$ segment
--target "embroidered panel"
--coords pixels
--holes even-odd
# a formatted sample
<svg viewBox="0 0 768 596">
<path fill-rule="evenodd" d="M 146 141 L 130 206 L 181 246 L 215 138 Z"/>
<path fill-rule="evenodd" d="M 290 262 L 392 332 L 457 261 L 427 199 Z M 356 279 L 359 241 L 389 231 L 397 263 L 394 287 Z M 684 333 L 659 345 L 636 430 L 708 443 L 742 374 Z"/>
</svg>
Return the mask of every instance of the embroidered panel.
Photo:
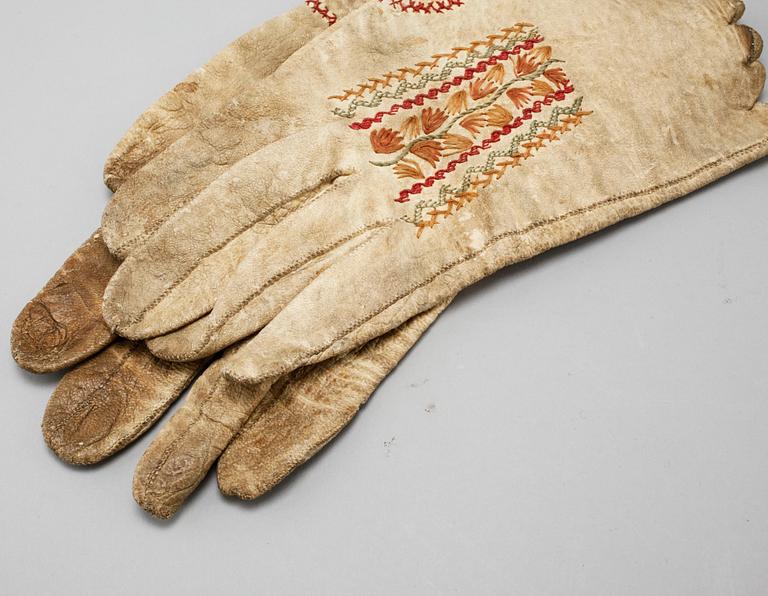
<svg viewBox="0 0 768 596">
<path fill-rule="evenodd" d="M 402 182 L 402 188 L 393 200 L 399 203 L 412 203 L 412 209 L 402 218 L 416 226 L 419 236 L 478 196 L 478 192 L 575 128 L 591 113 L 582 109 L 583 98 L 572 98 L 575 90 L 560 60 L 555 57 L 536 27 L 529 23 L 519 23 L 485 38 L 431 57 L 425 61 L 371 78 L 355 87 L 330 98 L 338 104 L 333 108 L 334 115 L 352 120 L 350 128 L 368 133 L 375 167 L 390 168 L 394 177 Z"/>
</svg>

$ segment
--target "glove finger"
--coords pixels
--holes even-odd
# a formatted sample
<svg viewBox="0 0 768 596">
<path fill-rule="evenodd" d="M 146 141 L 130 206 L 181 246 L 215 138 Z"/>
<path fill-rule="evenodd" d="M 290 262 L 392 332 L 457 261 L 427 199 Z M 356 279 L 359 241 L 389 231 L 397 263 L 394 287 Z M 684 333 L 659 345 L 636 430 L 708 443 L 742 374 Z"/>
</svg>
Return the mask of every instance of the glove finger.
<svg viewBox="0 0 768 596">
<path fill-rule="evenodd" d="M 370 342 L 361 349 L 336 359 L 327 361 L 294 375 L 281 387 L 276 384 L 220 458 L 217 468 L 218 483 L 222 493 L 244 499 L 255 499 L 273 488 L 299 466 L 306 462 L 338 434 L 352 419 L 377 387 L 412 347 L 447 305 L 443 304 L 412 319 L 394 331 Z"/>
<path fill-rule="evenodd" d="M 764 45 L 761 35 L 754 29 L 746 25 L 738 25 L 738 31 L 740 36 L 745 47 L 745 64 L 748 66 L 753 64 L 761 57 Z"/>
<path fill-rule="evenodd" d="M 158 434 L 140 460 L 135 471 L 133 485 L 134 498 L 140 506 L 154 516 L 167 519 L 174 515 L 189 495 L 193 492 L 269 390 L 271 381 L 259 386 L 247 387 L 229 381 L 220 375 L 223 359 L 211 365 L 194 384 L 183 404 Z"/>
<path fill-rule="evenodd" d="M 327 24 L 302 6 L 247 33 L 219 53 L 204 67 L 191 75 L 147 110 L 134 124 L 109 157 L 105 167 L 105 183 L 115 191 L 130 176 L 204 119 L 213 117 L 227 105 L 231 98 L 239 96 L 270 74 L 286 59 L 307 41 L 327 28 Z M 20 365 L 34 372 L 48 372 L 68 367 L 92 355 L 112 341 L 113 336 L 101 317 L 101 298 L 108 279 L 118 264 L 109 256 L 100 239 L 93 237 L 73 255 L 35 300 L 26 307 L 14 325 L 12 351 Z M 183 198 L 185 194 L 179 185 L 187 182 L 187 173 L 178 172 L 173 158 L 166 158 L 157 169 L 146 174 L 150 179 L 160 171 L 179 173 L 177 177 L 167 174 L 171 188 L 163 187 L 153 195 L 126 192 L 133 201 L 115 201 L 117 225 L 150 216 L 154 207 L 166 205 L 165 197 Z M 208 151 L 218 154 L 211 159 L 218 165 L 238 157 L 231 149 L 235 143 L 231 131 L 218 131 L 214 128 L 200 133 Z M 355 2 L 344 2 L 335 7 L 341 16 L 354 8 Z M 128 245 L 113 253 L 125 255 Z M 203 176 L 203 182 L 208 183 L 212 178 Z M 195 155 L 194 146 L 186 150 Z M 154 204 L 145 204 L 144 200 L 154 200 Z M 99 308 L 90 308 L 97 300 Z"/>
<path fill-rule="evenodd" d="M 298 367 L 309 365 L 348 351 L 394 328 L 401 323 L 503 267 L 535 256 L 552 248 L 583 237 L 691 192 L 768 154 L 767 106 L 758 103 L 751 111 L 740 113 L 739 132 L 745 144 L 664 183 L 638 189 L 623 189 L 615 194 L 577 196 L 582 200 L 590 196 L 584 207 L 578 203 L 564 212 L 557 202 L 552 213 L 541 210 L 543 203 L 531 203 L 532 211 L 516 213 L 517 226 L 508 228 L 498 224 L 511 220 L 505 203 L 481 195 L 466 208 L 468 217 L 482 213 L 484 218 L 466 229 L 458 219 L 446 220 L 440 236 L 432 235 L 422 245 L 406 224 L 398 224 L 322 273 L 298 295 L 227 364 L 224 375 L 244 383 L 257 383 L 263 378 L 286 374 Z M 553 157 L 548 163 L 542 157 L 537 164 L 536 183 L 546 186 L 549 179 L 558 180 L 570 168 L 581 168 L 580 162 L 566 163 Z M 524 176 L 503 192 L 512 196 L 531 196 Z M 475 211 L 475 205 L 482 205 L 482 212 Z"/>
<path fill-rule="evenodd" d="M 73 253 L 34 299 L 27 304 L 14 322 L 11 339 L 11 349 L 13 357 L 22 368 L 37 373 L 53 372 L 73 366 L 91 356 L 112 342 L 115 337 L 101 316 L 102 296 L 107 283 L 118 267 L 118 262 L 109 252 L 97 232 Z"/>
<path fill-rule="evenodd" d="M 284 61 L 310 39 L 327 29 L 327 24 L 302 5 L 250 31 L 222 50 L 200 69 L 193 73 L 156 102 L 138 118 L 120 141 L 107 159 L 104 170 L 104 181 L 113 192 L 129 177 L 202 121 L 213 116 L 227 105 L 231 99 L 269 75 Z"/>
<path fill-rule="evenodd" d="M 348 210 L 350 197 L 366 195 L 358 189 L 360 178 L 350 175 L 336 184 L 307 206 L 277 224 L 263 236 L 255 248 L 245 257 L 231 277 L 233 281 L 223 290 L 210 314 L 177 332 L 151 340 L 148 344 L 153 353 L 165 359 L 184 361 L 196 359 L 215 353 L 256 332 L 269 322 L 289 301 L 330 265 L 350 254 L 393 223 L 390 206 L 385 202 L 372 200 L 368 206 L 358 201 L 360 209 Z"/>
<path fill-rule="evenodd" d="M 234 172 L 219 183 L 219 189 L 206 193 L 209 200 L 218 193 L 239 195 L 243 201 L 257 211 L 263 206 L 251 205 L 259 190 L 282 193 L 298 190 L 284 171 L 286 190 L 261 184 L 275 177 L 275 172 L 284 169 L 285 155 L 295 155 L 296 151 L 282 154 L 277 162 L 270 163 L 273 172 L 266 172 L 260 150 L 314 124 L 322 112 L 321 104 L 309 106 L 284 101 L 291 92 L 292 77 L 272 78 L 263 84 L 256 85 L 236 97 L 214 116 L 200 123 L 190 132 L 174 142 L 122 184 L 105 210 L 102 220 L 104 239 L 111 252 L 124 259 L 142 245 L 178 213 L 188 207 L 211 185 L 232 168 Z M 221 199 L 225 215 L 232 215 L 226 208 L 227 200 Z M 291 141 L 286 141 L 286 149 L 291 150 Z M 266 199 L 264 207 L 275 204 Z M 222 229 L 228 226 L 221 222 Z"/>
<path fill-rule="evenodd" d="M 112 253 L 123 259 L 144 243 L 169 219 L 193 200 L 208 185 L 231 167 L 237 161 L 274 137 L 268 134 L 257 135 L 256 131 L 249 130 L 246 124 L 238 123 L 236 118 L 222 115 L 210 122 L 205 123 L 179 139 L 143 167 L 121 185 L 105 210 L 102 220 L 104 239 Z"/>
<path fill-rule="evenodd" d="M 154 357 L 143 344 L 125 341 L 119 341 L 65 375 L 49 400 L 42 424 L 43 434 L 47 444 L 60 459 L 75 465 L 87 465 L 100 462 L 125 447 L 149 428 L 177 398 L 201 368 L 201 363 L 174 364 L 162 361 Z"/>
<path fill-rule="evenodd" d="M 666 95 L 665 105 L 651 111 L 651 117 L 638 113 L 633 127 L 621 125 L 622 134 L 636 135 L 637 141 L 617 140 L 608 132 L 602 147 L 595 146 L 600 133 L 583 134 L 584 146 L 576 153 L 580 159 L 563 159 L 558 153 L 536 159 L 534 175 L 509 177 L 481 194 L 502 193 L 511 197 L 532 197 L 532 201 L 484 201 L 482 211 L 474 210 L 474 201 L 464 215 L 479 215 L 478 225 L 464 227 L 456 221 L 445 223 L 439 239 L 433 235 L 421 245 L 398 225 L 387 237 L 377 238 L 349 258 L 324 272 L 267 325 L 228 365 L 225 374 L 243 382 L 257 382 L 261 377 L 285 374 L 293 367 L 307 365 L 346 351 L 382 333 L 478 279 L 502 267 L 603 228 L 688 193 L 768 153 L 763 105 L 754 105 L 764 81 L 765 69 L 755 60 L 760 44 L 755 35 L 723 18 L 722 26 L 707 32 L 719 51 L 710 56 L 716 73 L 724 72 L 724 80 L 704 77 L 705 86 L 724 85 L 723 105 L 712 108 L 700 104 L 701 118 L 716 114 L 721 127 L 687 127 L 675 142 L 665 142 L 668 120 L 679 106 L 690 111 L 699 97 L 694 94 L 678 96 L 674 87 L 659 87 Z M 658 147 L 659 160 L 649 159 L 647 168 L 626 168 L 652 147 Z M 654 84 L 659 74 L 652 68 L 626 80 Z M 609 106 L 607 93 L 596 107 L 605 112 L 616 111 L 616 102 Z M 606 179 L 608 170 L 619 171 L 615 164 L 622 164 L 626 177 Z M 590 153 L 605 155 L 601 165 L 584 163 Z M 618 120 L 605 118 L 594 124 L 613 128 Z M 577 136 L 560 143 L 576 143 Z M 624 84 L 617 76 L 616 89 Z"/>
<path fill-rule="evenodd" d="M 141 507 L 157 517 L 168 518 L 174 515 L 204 478 L 212 466 L 249 420 L 253 420 L 253 427 L 248 431 L 251 438 L 268 425 L 271 433 L 278 432 L 275 426 L 280 409 L 276 404 L 288 397 L 287 411 L 294 411 L 302 395 L 316 396 L 318 400 L 331 399 L 318 395 L 321 390 L 328 395 L 332 390 L 334 400 L 341 395 L 351 407 L 342 407 L 335 416 L 331 411 L 316 412 L 318 416 L 315 425 L 309 420 L 302 420 L 303 414 L 310 415 L 313 408 L 287 416 L 302 427 L 282 428 L 296 437 L 293 453 L 297 455 L 300 449 L 299 443 L 328 434 L 326 442 L 345 424 L 373 390 L 413 345 L 447 304 L 443 305 L 412 321 L 396 332 L 337 365 L 330 364 L 323 369 L 250 387 L 230 382 L 220 374 L 226 360 L 235 350 L 210 366 L 194 385 L 183 405 L 162 429 L 139 462 L 134 478 L 134 497 Z M 280 439 L 275 439 L 269 452 L 264 451 L 263 456 L 276 458 L 271 468 L 274 482 L 289 472 L 286 454 L 278 453 Z M 241 481 L 258 482 L 256 475 L 242 469 L 231 477 L 233 487 Z M 251 442 L 248 438 L 235 449 L 243 450 Z"/>
<path fill-rule="evenodd" d="M 110 327 L 129 339 L 142 339 L 168 333 L 206 314 L 212 306 L 212 298 L 234 268 L 251 248 L 258 237 L 288 215 L 314 200 L 352 172 L 340 162 L 339 153 L 341 149 L 331 130 L 326 133 L 328 150 L 315 158 L 296 165 L 296 169 L 285 169 L 284 155 L 303 155 L 308 137 L 306 132 L 273 144 L 266 152 L 258 152 L 241 161 L 216 180 L 192 202 L 165 223 L 146 244 L 129 256 L 115 275 L 107 288 L 103 313 Z"/>
<path fill-rule="evenodd" d="M 399 223 L 374 237 L 364 245 L 320 274 L 254 337 L 247 342 L 227 363 L 225 374 L 232 379 L 244 383 L 253 383 L 268 376 L 279 376 L 306 365 L 315 363 L 350 351 L 363 344 L 392 330 L 411 318 L 448 299 L 456 293 L 448 288 L 468 280 L 462 276 L 447 284 L 448 277 L 441 267 L 442 261 L 430 258 L 421 248 L 410 224 Z M 435 263 L 429 290 L 424 292 L 425 263 Z"/>
</svg>

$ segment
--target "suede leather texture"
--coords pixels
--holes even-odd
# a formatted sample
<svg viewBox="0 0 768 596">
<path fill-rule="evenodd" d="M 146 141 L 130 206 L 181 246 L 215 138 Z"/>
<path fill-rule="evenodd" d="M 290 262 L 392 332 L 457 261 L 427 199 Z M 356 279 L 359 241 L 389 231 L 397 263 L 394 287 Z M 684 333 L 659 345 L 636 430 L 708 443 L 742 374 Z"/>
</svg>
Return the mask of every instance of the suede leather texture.
<svg viewBox="0 0 768 596">
<path fill-rule="evenodd" d="M 259 332 L 230 359 L 223 372 L 233 380 L 254 384 L 350 351 L 441 302 L 490 273 L 678 198 L 768 154 L 768 107 L 756 102 L 766 75 L 758 59 L 760 36 L 736 22 L 744 5 L 726 0 L 656 0 L 642 4 L 616 0 L 573 4 L 564 0 L 531 3 L 476 0 L 443 15 L 404 13 L 391 6 L 370 2 L 296 53 L 238 104 L 205 125 L 208 138 L 227 138 L 236 129 L 233 143 L 246 154 L 193 198 L 185 197 L 153 224 L 153 237 L 123 263 L 105 293 L 104 317 L 114 330 L 133 339 L 173 334 L 150 342 L 150 347 L 169 359 L 191 359 Z M 475 180 L 488 177 L 488 184 L 475 183 L 471 199 L 442 204 L 444 150 L 461 142 L 433 123 L 437 111 L 450 112 L 450 104 L 440 103 L 444 93 L 466 91 L 482 109 L 483 122 L 533 106 L 521 129 L 540 112 L 546 137 L 532 136 L 533 151 L 515 153 L 508 172 L 476 170 L 453 168 Z M 103 219 L 108 244 L 117 250 L 147 226 L 131 221 L 130 196 L 119 192 Z M 526 46 L 500 74 L 494 62 L 467 75 L 465 57 L 477 66 L 481 50 L 516 40 Z M 199 135 L 175 145 L 190 167 L 185 177 L 194 181 L 196 148 L 205 145 Z M 436 174 L 415 192 L 403 177 L 413 165 Z M 168 182 L 136 176 L 130 194 L 153 193 Z M 399 112 L 421 115 L 420 146 L 404 144 L 412 125 Z M 479 144 L 467 154 L 481 153 L 499 138 L 483 138 L 472 123 L 461 121 L 465 137 L 476 134 Z M 484 98 L 508 81 L 518 92 L 489 106 Z M 391 146 L 410 157 L 381 168 Z M 414 96 L 434 81 L 434 95 Z M 255 137 L 264 149 L 246 152 Z M 466 98 L 454 100 L 463 118 Z M 211 168 L 209 153 L 203 156 L 201 169 Z M 462 182 L 451 169 L 449 183 Z M 456 73 L 466 78 L 450 83 Z"/>
<path fill-rule="evenodd" d="M 42 430 L 47 444 L 62 460 L 78 466 L 103 462 L 149 429 L 203 369 L 207 361 L 173 364 L 154 357 L 142 343 L 116 339 L 101 317 L 102 293 L 120 261 L 109 253 L 98 231 L 76 251 L 17 318 L 12 337 L 12 352 L 19 365 L 38 373 L 76 367 L 61 380 L 46 409 Z M 139 169 L 164 153 L 175 141 L 278 66 L 289 55 L 328 25 L 304 6 L 247 33 L 151 106 L 134 124 L 109 157 L 105 167 L 105 183 L 116 190 Z M 432 316 L 422 317 L 387 341 L 374 342 L 359 355 L 353 354 L 315 372 L 308 370 L 301 373 L 302 406 L 309 407 L 314 398 L 328 414 L 336 411 L 334 404 L 348 415 L 308 417 L 295 407 L 296 433 L 270 413 L 285 390 L 285 404 L 294 403 L 297 390 L 289 377 L 280 380 L 269 392 L 271 406 L 263 405 L 237 443 L 243 456 L 251 443 L 274 443 L 277 436 L 293 458 L 287 466 L 283 452 L 274 451 L 262 462 L 238 462 L 235 456 L 227 460 L 241 471 L 227 475 L 229 492 L 245 495 L 237 483 L 267 490 L 339 432 L 380 382 L 418 338 L 441 309 L 436 309 Z M 199 441 L 184 441 L 190 431 L 182 422 L 186 413 L 198 420 L 197 396 L 204 395 L 218 368 L 213 365 L 196 385 L 190 399 L 148 454 L 162 453 L 162 461 L 173 464 L 152 474 L 145 488 L 147 463 L 138 467 L 135 485 L 136 498 L 147 510 L 167 517 L 176 511 L 190 493 L 176 490 L 180 477 L 185 486 L 195 488 L 229 441 L 219 442 L 221 450 L 210 449 L 222 427 L 236 432 L 237 426 L 226 424 L 228 412 L 243 394 L 252 399 L 238 411 L 250 411 L 260 402 L 259 392 L 241 391 L 231 384 L 209 397 L 204 424 L 195 427 Z M 192 467 L 182 465 L 202 450 L 214 455 Z M 350 2 L 335 4 L 337 20 L 355 5 Z M 249 420 L 247 415 L 238 421 L 241 426 Z"/>
<path fill-rule="evenodd" d="M 298 11 L 283 22 L 318 39 L 301 51 L 297 40 L 242 39 L 154 105 L 137 123 L 108 160 L 104 179 L 119 192 L 103 226 L 111 248 L 122 258 L 136 250 L 168 259 L 147 273 L 192 273 L 149 309 L 151 325 L 130 336 L 173 332 L 150 342 L 151 350 L 169 359 L 190 360 L 211 355 L 268 325 L 262 333 L 212 366 L 195 385 L 188 401 L 154 442 L 137 469 L 133 490 L 141 506 L 161 517 L 173 515 L 219 457 L 219 484 L 226 493 L 253 499 L 276 484 L 338 433 L 456 291 L 490 272 L 639 213 L 701 186 L 765 154 L 765 106 L 753 104 L 765 77 L 757 61 L 762 43 L 750 29 L 735 25 L 744 7 L 738 2 L 658 2 L 645 11 L 645 45 L 658 36 L 674 46 L 672 32 L 694 40 L 679 51 L 696 65 L 677 89 L 661 83 L 676 62 L 674 47 L 651 48 L 653 72 L 619 43 L 642 19 L 639 9 L 615 1 L 593 24 L 581 10 L 553 2 L 531 11 L 521 5 L 487 6 L 477 1 L 473 18 L 444 15 L 407 15 L 372 2 L 325 32 L 314 20 L 307 30 Z M 514 173 L 484 190 L 457 214 L 415 236 L 400 207 L 386 202 L 404 186 L 371 166 L 370 138 L 329 117 L 335 105 L 328 97 L 369 77 L 470 42 L 474 33 L 516 10 L 521 21 L 534 21 L 584 97 L 584 123 Z M 114 344 L 66 381 L 51 401 L 44 426 L 48 443 L 60 454 L 77 445 L 76 463 L 90 463 L 112 454 L 150 425 L 202 368 L 202 363 L 174 365 L 155 360 L 146 350 L 124 342 Z M 90 346 L 105 346 L 113 337 L 90 305 L 79 316 L 101 324 Z M 289 54 L 290 58 L 275 72 L 253 56 Z M 627 113 L 636 120 L 616 156 L 605 145 L 624 134 Z M 130 389 L 157 392 L 147 400 L 123 391 L 133 376 L 143 381 Z M 616 76 L 609 82 L 581 60 L 586 55 Z M 712 114 L 722 115 L 718 138 L 700 122 Z M 224 249 L 194 260 L 215 239 L 227 240 Z M 627 92 L 636 84 L 658 96 L 641 100 Z M 494 205 L 499 197 L 529 197 L 526 204 Z M 91 289 L 103 286 L 117 264 L 108 256 L 109 267 Z M 566 180 L 567 197 L 553 195 L 560 177 Z M 153 287 L 133 278 L 128 293 Z M 586 132 L 594 119 L 602 126 L 595 140 Z M 314 362 L 322 363 L 288 377 L 279 375 Z M 608 179 L 623 167 L 632 176 Z M 657 161 L 670 154 L 675 158 L 660 168 Z M 308 60 L 322 67 L 305 73 Z M 333 60 L 350 65 L 341 74 Z M 247 221 L 247 232 L 230 238 Z M 302 88 L 302 104 L 291 103 Z M 408 325 L 376 340 L 405 321 Z M 688 117 L 672 122 L 669 113 Z"/>
</svg>

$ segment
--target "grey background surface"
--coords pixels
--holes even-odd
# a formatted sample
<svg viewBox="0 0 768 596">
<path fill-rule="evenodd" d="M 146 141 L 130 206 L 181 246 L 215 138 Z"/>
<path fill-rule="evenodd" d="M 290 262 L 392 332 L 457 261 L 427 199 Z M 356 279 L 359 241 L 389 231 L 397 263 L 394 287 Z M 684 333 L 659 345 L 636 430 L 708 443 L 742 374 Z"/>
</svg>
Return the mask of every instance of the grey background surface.
<svg viewBox="0 0 768 596">
<path fill-rule="evenodd" d="M 768 594 L 768 232 L 768 163 L 762 162 L 663 209 L 500 274 L 463 294 L 384 384 L 354 423 L 327 449 L 270 496 L 251 505 L 220 497 L 212 476 L 173 523 L 154 522 L 132 502 L 132 468 L 149 441 L 148 437 L 107 463 L 92 469 L 73 469 L 60 463 L 45 447 L 38 425 L 57 376 L 34 377 L 17 369 L 6 349 L 0 357 L 0 594 L 344 594 L 737 595 Z M 97 225 L 108 194 L 100 182 L 103 159 L 134 118 L 160 94 L 245 30 L 292 6 L 293 1 L 81 1 L 5 3 L 0 8 L 1 230 L 0 336 L 7 338 L 14 315 Z M 768 4 L 753 0 L 744 21 L 768 33 Z"/>
</svg>

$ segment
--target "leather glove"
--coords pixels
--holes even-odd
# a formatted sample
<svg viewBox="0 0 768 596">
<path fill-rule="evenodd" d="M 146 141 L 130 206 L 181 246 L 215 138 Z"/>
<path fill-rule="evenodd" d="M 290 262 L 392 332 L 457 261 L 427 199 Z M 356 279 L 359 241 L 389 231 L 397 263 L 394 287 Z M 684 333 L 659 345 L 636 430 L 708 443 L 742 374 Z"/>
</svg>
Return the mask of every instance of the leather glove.
<svg viewBox="0 0 768 596">
<path fill-rule="evenodd" d="M 757 61 L 763 43 L 753 30 L 736 24 L 744 4 L 727 0 L 656 0 L 633 4 L 617 0 L 545 1 L 473 0 L 440 15 L 403 14 L 392 7 L 371 2 L 294 54 L 249 94 L 249 105 L 258 107 L 260 139 L 277 139 L 241 160 L 198 193 L 165 214 L 152 238 L 127 259 L 106 289 L 104 311 L 108 324 L 126 337 L 145 338 L 171 333 L 148 343 L 153 351 L 168 359 L 193 360 L 261 331 L 226 360 L 221 372 L 232 381 L 255 384 L 350 351 L 451 297 L 459 290 L 502 267 L 589 234 L 688 193 L 768 153 L 768 107 L 757 102 L 766 71 Z M 132 235 L 130 200 L 123 197 L 105 213 L 104 226 L 109 244 Z M 213 129 L 255 129 L 252 110 L 228 113 Z M 136 176 L 130 193 L 139 197 L 157 192 L 156 181 Z"/>
<path fill-rule="evenodd" d="M 225 494 L 245 499 L 254 499 L 264 494 L 316 453 L 347 425 L 370 395 L 420 337 L 446 305 L 442 305 L 416 317 L 396 330 L 369 342 L 360 349 L 269 382 L 248 386 L 230 381 L 220 374 L 228 359 L 238 352 L 236 348 L 212 364 L 193 385 L 190 393 L 168 423 L 163 425 L 137 465 L 133 486 L 134 497 L 143 508 L 158 517 L 169 518 L 177 511 L 218 460 L 217 476 L 220 490 Z"/>
<path fill-rule="evenodd" d="M 97 463 L 121 449 L 150 427 L 205 365 L 201 362 L 178 365 L 162 361 L 152 356 L 140 342 L 116 341 L 101 319 L 100 295 L 119 262 L 107 252 L 98 231 L 72 256 L 33 301 L 26 306 L 14 325 L 12 351 L 19 364 L 35 372 L 61 370 L 97 354 L 64 376 L 49 403 L 43 425 L 46 441 L 58 456 L 73 464 Z M 242 496 L 268 490 L 340 431 L 434 317 L 421 317 L 409 325 L 336 362 L 279 381 L 251 417 L 249 425 L 232 447 L 242 457 L 259 445 L 260 461 L 244 462 L 231 455 L 221 467 L 228 491 Z M 112 153 L 105 168 L 105 179 L 110 188 L 118 188 L 126 179 L 239 93 L 271 70 L 310 36 L 326 26 L 302 8 L 247 34 L 216 56 L 208 65 L 177 86 L 142 115 Z M 208 471 L 182 470 L 172 452 L 164 449 L 163 462 L 171 462 L 171 469 L 156 468 L 144 485 L 141 466 L 135 483 L 143 506 L 161 516 L 170 516 Z M 172 436 L 189 412 L 197 413 L 195 398 L 203 393 L 205 377 L 164 436 Z M 204 427 L 211 437 L 195 427 L 201 442 L 183 443 L 185 448 L 198 449 L 216 437 L 216 427 Z M 334 6 L 341 15 L 351 4 Z M 253 391 L 248 395 L 257 402 L 263 395 Z M 188 491 L 177 489 L 180 477 Z"/>
<path fill-rule="evenodd" d="M 104 169 L 104 181 L 111 190 L 117 190 L 127 178 L 160 155 L 177 140 L 228 104 L 241 90 L 273 72 L 284 60 L 310 39 L 327 28 L 327 23 L 302 6 L 251 31 L 220 52 L 204 67 L 188 77 L 150 107 L 132 126 L 110 155 Z M 43 373 L 61 370 L 75 365 L 113 342 L 116 338 L 104 322 L 100 312 L 103 290 L 119 262 L 110 256 L 98 230 L 65 264 L 44 291 L 24 309 L 13 330 L 12 353 L 18 364 L 30 372 Z M 340 14 L 345 14 L 361 1 L 336 0 L 333 8 Z M 153 205 L 142 205 L 136 209 L 143 213 L 152 209 Z"/>
</svg>

